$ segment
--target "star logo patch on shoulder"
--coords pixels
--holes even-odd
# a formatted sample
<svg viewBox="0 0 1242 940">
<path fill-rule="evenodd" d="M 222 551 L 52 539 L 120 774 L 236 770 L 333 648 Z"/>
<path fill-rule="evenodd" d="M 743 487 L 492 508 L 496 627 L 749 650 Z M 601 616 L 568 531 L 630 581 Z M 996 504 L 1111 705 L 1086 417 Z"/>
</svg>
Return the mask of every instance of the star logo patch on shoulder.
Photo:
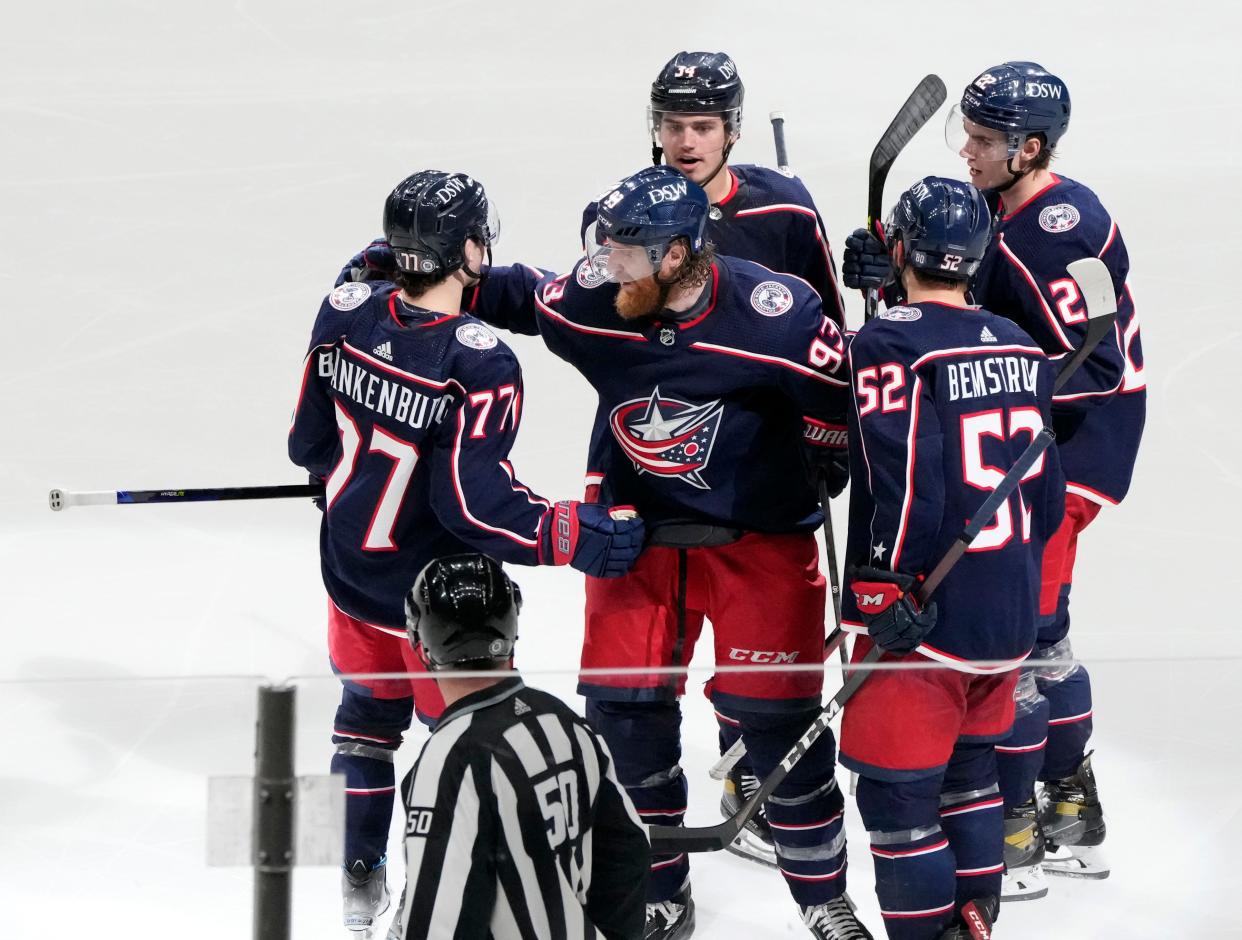
<svg viewBox="0 0 1242 940">
<path fill-rule="evenodd" d="M 456 338 L 464 345 L 477 350 L 486 350 L 497 346 L 498 338 L 492 331 L 482 324 L 474 323 L 467 323 L 458 327 L 456 331 Z"/>
<path fill-rule="evenodd" d="M 355 309 L 365 302 L 371 295 L 372 291 L 370 285 L 364 282 L 348 282 L 335 288 L 329 296 L 329 303 L 335 309 L 345 312 Z"/>
<path fill-rule="evenodd" d="M 762 315 L 768 317 L 778 317 L 787 312 L 793 306 L 793 296 L 788 287 L 778 281 L 764 281 L 755 287 L 750 298 L 753 308 Z"/>
</svg>

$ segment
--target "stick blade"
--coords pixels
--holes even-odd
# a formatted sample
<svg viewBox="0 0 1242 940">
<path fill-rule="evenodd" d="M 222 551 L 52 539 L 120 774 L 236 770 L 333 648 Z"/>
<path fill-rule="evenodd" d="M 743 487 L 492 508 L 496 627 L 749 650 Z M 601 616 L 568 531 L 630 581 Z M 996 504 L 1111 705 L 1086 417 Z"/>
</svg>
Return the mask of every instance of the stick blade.
<svg viewBox="0 0 1242 940">
<path fill-rule="evenodd" d="M 886 173 L 901 151 L 917 132 L 934 114 L 946 100 L 947 92 L 943 81 L 936 74 L 927 74 L 911 93 L 874 148 L 871 158 L 871 167 L 873 175 L 881 168 Z"/>
<path fill-rule="evenodd" d="M 1097 319 L 1117 312 L 1117 299 L 1111 274 L 1103 261 L 1094 257 L 1087 257 L 1068 263 L 1066 270 L 1079 286 L 1081 295 L 1087 307 L 1087 315 L 1089 319 Z"/>
<path fill-rule="evenodd" d="M 727 821 L 712 827 L 688 827 L 653 825 L 648 827 L 652 853 L 659 854 L 701 853 L 719 851 L 723 849 L 735 839 L 740 831 L 740 827 L 731 826 L 731 821 Z"/>
</svg>

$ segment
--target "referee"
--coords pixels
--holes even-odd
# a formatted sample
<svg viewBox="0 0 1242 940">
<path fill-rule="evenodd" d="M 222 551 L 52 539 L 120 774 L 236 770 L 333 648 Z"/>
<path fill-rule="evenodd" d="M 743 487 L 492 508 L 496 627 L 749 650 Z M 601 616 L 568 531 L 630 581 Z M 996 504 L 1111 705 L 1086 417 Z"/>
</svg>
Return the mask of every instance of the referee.
<svg viewBox="0 0 1242 940">
<path fill-rule="evenodd" d="M 406 890 L 388 939 L 570 940 L 642 937 L 650 853 L 646 830 L 616 777 L 607 747 L 570 708 L 549 694 L 526 687 L 510 666 L 522 596 L 497 562 L 473 553 L 435 559 L 423 569 L 406 601 L 408 634 L 437 680 L 447 708 L 401 787 L 406 819 Z M 469 678 L 453 674 L 462 671 L 496 671 L 495 677 Z"/>
</svg>

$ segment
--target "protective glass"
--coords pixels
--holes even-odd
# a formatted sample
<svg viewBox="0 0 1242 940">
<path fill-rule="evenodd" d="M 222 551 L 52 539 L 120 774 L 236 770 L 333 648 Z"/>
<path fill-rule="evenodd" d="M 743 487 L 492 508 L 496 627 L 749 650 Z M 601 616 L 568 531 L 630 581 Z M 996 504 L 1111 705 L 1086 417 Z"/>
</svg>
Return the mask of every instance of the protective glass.
<svg viewBox="0 0 1242 940">
<path fill-rule="evenodd" d="M 1020 146 L 1018 135 L 985 127 L 969 120 L 963 113 L 959 104 L 954 104 L 947 117 L 945 127 L 945 140 L 948 147 L 954 154 L 971 158 L 981 162 L 1006 161 L 1017 152 Z"/>
<path fill-rule="evenodd" d="M 586 256 L 592 272 L 600 280 L 622 284 L 638 281 L 653 276 L 659 269 L 664 253 L 663 247 L 620 244 L 614 243 L 599 230 L 598 223 L 593 223 L 588 227 L 585 237 Z"/>
</svg>

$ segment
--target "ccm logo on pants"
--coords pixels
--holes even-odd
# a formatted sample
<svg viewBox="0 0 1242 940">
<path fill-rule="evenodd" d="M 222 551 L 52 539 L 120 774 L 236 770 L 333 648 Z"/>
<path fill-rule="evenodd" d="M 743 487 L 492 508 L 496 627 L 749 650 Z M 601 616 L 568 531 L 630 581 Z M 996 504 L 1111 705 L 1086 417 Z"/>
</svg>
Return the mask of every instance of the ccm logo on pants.
<svg viewBox="0 0 1242 940">
<path fill-rule="evenodd" d="M 798 655 L 797 651 L 789 652 L 779 651 L 750 650 L 735 648 L 731 648 L 729 654 L 730 660 L 760 664 L 773 664 L 794 663 Z"/>
</svg>

